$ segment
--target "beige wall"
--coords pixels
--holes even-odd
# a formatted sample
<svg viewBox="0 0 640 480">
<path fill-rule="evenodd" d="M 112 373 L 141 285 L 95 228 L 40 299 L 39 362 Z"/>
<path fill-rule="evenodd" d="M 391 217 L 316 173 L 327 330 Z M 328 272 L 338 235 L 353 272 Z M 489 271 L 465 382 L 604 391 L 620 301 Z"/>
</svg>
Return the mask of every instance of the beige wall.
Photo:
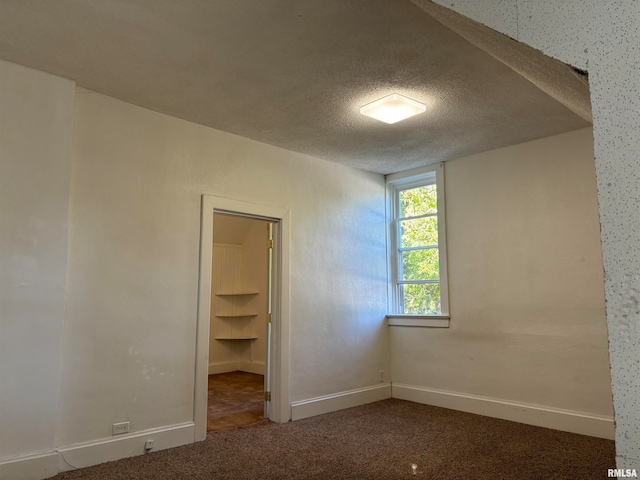
<svg viewBox="0 0 640 480">
<path fill-rule="evenodd" d="M 81 92 L 76 97 L 73 164 L 71 182 L 67 303 L 62 353 L 59 441 L 60 446 L 111 437 L 111 424 L 130 420 L 132 432 L 186 422 L 193 420 L 194 373 L 201 195 L 206 194 L 291 209 L 291 362 L 290 380 L 291 402 L 378 384 L 378 370 L 388 370 L 388 332 L 384 320 L 386 301 L 383 177 L 293 153 L 142 109 L 98 94 Z"/>
<path fill-rule="evenodd" d="M 54 446 L 59 380 L 60 342 L 63 320 L 67 250 L 67 205 L 69 192 L 74 82 L 6 62 L 0 61 L 0 460 L 30 452 L 50 451 Z M 0 478 L 5 471 L 0 468 Z"/>
<path fill-rule="evenodd" d="M 110 443 L 113 422 L 130 421 L 130 432 L 167 427 L 193 421 L 193 402 L 201 195 L 206 194 L 290 209 L 293 224 L 291 242 L 290 401 L 295 401 L 378 384 L 378 370 L 389 371 L 388 332 L 383 318 L 386 310 L 384 187 L 383 177 L 304 156 L 165 116 L 79 89 L 74 98 L 74 82 L 0 61 L 2 184 L 1 192 L 2 300 L 0 339 L 0 476 L 42 478 L 68 467 L 53 450 L 62 447 L 76 464 L 86 465 L 138 453 L 136 440 Z M 67 448 L 85 442 L 97 447 L 89 452 Z M 179 433 L 169 443 L 190 441 Z"/>
<path fill-rule="evenodd" d="M 637 306 L 640 301 L 640 218 L 637 211 L 640 200 L 640 135 L 640 107 L 637 102 L 640 83 L 640 2 L 613 2 L 606 0 L 583 2 L 496 0 L 435 0 L 470 17 L 571 65 L 588 70 L 593 112 L 595 156 L 605 282 L 611 372 L 615 411 L 617 468 L 640 468 L 640 310 Z"/>
<path fill-rule="evenodd" d="M 445 166 L 451 325 L 449 329 L 424 329 L 391 327 L 391 343 L 393 382 L 612 417 L 612 408 L 604 301 L 603 272 L 601 255 L 591 128 L 447 162 Z"/>
</svg>

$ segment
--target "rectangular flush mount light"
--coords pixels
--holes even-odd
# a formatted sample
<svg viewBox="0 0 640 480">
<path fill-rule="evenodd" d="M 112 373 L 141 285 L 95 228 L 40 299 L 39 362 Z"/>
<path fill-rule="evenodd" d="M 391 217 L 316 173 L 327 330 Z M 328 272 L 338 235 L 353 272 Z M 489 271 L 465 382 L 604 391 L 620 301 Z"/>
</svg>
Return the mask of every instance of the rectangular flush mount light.
<svg viewBox="0 0 640 480">
<path fill-rule="evenodd" d="M 393 93 L 361 107 L 359 113 L 389 124 L 393 124 L 426 111 L 426 106 L 417 101 L 396 93 Z"/>
</svg>

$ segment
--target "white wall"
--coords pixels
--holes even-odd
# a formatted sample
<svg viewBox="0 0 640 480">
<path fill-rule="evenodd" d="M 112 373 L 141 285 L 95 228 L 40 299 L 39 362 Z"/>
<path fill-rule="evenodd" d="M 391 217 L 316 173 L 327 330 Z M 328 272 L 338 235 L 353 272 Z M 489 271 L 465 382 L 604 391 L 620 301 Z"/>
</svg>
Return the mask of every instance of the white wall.
<svg viewBox="0 0 640 480">
<path fill-rule="evenodd" d="M 604 301 L 604 291 L 593 155 L 591 128 L 451 161 L 445 164 L 449 282 L 451 322 L 449 329 L 391 327 L 391 344 L 394 393 L 397 383 L 490 398 L 506 402 L 524 403 L 596 416 L 612 418 L 612 408 Z"/>
<path fill-rule="evenodd" d="M 640 2 L 620 0 L 593 0 L 588 2 L 501 0 L 435 0 L 440 3 L 576 67 L 588 69 L 593 111 L 595 157 L 604 269 L 612 385 L 615 412 L 617 463 L 619 468 L 640 468 L 640 307 L 640 217 L 637 212 L 640 199 L 640 138 L 637 133 L 640 129 L 640 106 L 638 102 L 640 87 Z"/>
<path fill-rule="evenodd" d="M 155 113 L 98 94 L 84 93 L 76 96 L 74 148 L 71 188 L 67 304 L 62 357 L 59 446 L 110 438 L 112 422 L 129 420 L 133 431 L 192 421 L 198 267 L 200 199 L 201 193 L 292 209 L 291 257 L 291 401 L 378 384 L 378 370 L 388 370 L 388 333 L 384 321 L 386 299 L 384 225 L 384 178 L 276 148 Z"/>
<path fill-rule="evenodd" d="M 9 63 L 0 60 L 0 326 L 0 461 L 29 452 L 34 453 L 52 450 L 54 443 L 59 375 L 60 341 L 63 321 L 65 276 L 67 255 L 67 212 L 72 135 L 74 82 Z M 0 477 L 6 471 L 0 467 Z"/>
</svg>

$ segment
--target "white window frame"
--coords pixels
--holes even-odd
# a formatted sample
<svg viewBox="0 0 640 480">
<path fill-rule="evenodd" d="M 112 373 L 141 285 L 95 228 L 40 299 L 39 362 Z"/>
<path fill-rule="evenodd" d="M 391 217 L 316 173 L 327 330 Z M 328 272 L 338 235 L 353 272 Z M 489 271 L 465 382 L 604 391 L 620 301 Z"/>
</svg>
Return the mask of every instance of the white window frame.
<svg viewBox="0 0 640 480">
<path fill-rule="evenodd" d="M 387 318 L 390 326 L 449 327 L 449 303 L 447 265 L 445 211 L 444 162 L 389 175 L 386 176 L 387 235 L 388 255 L 387 263 L 388 275 L 388 311 Z M 398 234 L 397 221 L 399 214 L 398 192 L 404 190 L 432 184 L 436 184 L 439 259 L 441 315 L 422 315 L 398 313 L 400 310 L 398 288 Z"/>
</svg>

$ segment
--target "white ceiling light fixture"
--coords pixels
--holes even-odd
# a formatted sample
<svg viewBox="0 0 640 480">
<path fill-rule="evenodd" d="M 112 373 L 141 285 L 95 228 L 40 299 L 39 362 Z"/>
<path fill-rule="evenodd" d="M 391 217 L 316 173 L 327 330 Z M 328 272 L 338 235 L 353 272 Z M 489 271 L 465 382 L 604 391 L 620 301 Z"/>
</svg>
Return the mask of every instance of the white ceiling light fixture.
<svg viewBox="0 0 640 480">
<path fill-rule="evenodd" d="M 388 124 L 392 124 L 411 117 L 426 111 L 426 106 L 420 102 L 399 94 L 393 93 L 361 107 L 360 113 Z"/>
</svg>

